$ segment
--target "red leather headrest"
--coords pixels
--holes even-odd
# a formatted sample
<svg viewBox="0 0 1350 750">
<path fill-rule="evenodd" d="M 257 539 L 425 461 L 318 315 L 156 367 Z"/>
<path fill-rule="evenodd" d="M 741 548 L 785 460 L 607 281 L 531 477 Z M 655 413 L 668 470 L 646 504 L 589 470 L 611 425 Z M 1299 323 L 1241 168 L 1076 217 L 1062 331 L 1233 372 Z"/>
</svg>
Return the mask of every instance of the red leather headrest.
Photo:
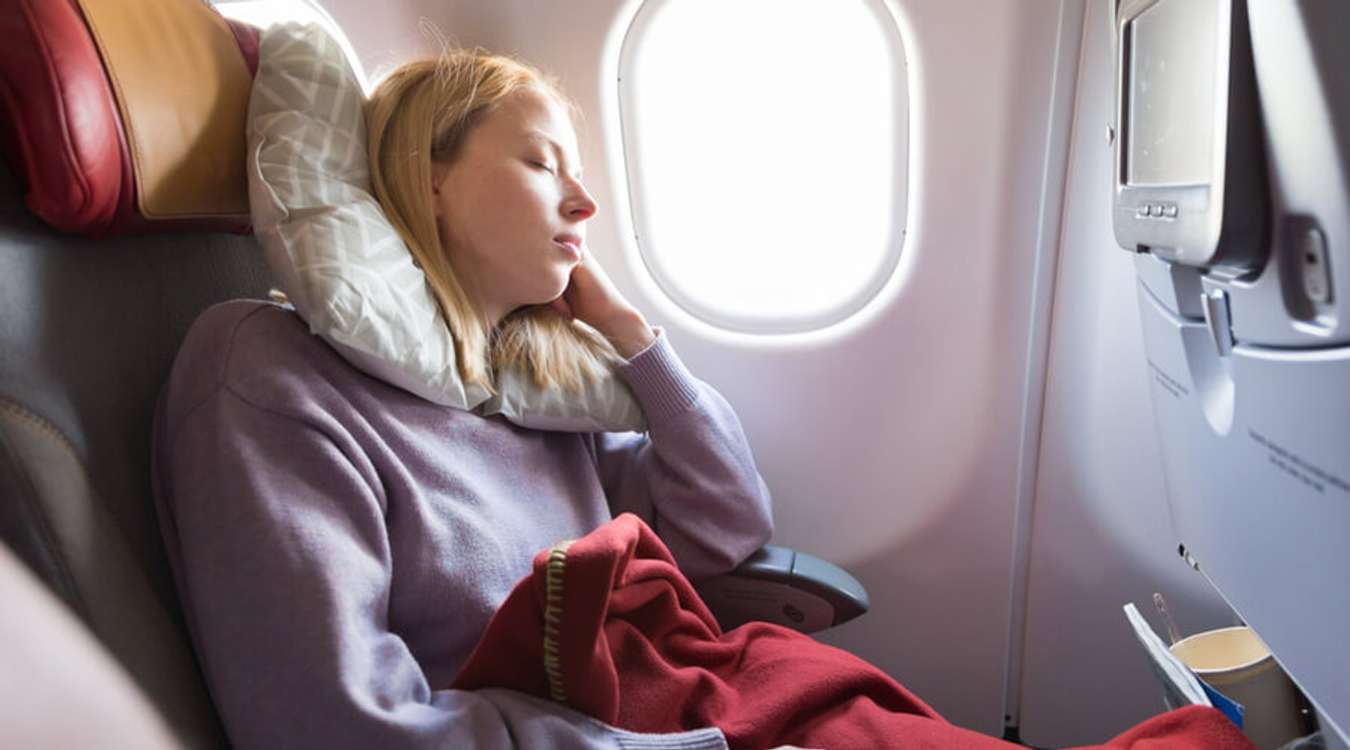
<svg viewBox="0 0 1350 750">
<path fill-rule="evenodd" d="M 26 203 L 42 220 L 63 231 L 100 236 L 144 229 L 180 228 L 248 231 L 244 129 L 251 76 L 257 65 L 258 30 L 226 21 L 199 0 L 0 0 L 0 146 L 9 165 L 27 186 Z"/>
</svg>

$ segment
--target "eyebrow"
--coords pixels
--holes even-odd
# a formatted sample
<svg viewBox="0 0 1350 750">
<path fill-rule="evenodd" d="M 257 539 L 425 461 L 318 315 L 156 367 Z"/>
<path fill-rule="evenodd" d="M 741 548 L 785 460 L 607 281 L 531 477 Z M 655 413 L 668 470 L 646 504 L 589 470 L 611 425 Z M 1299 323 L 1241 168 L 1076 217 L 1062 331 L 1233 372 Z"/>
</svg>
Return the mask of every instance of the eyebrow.
<svg viewBox="0 0 1350 750">
<path fill-rule="evenodd" d="M 560 144 L 540 131 L 536 130 L 530 130 L 525 133 L 525 137 L 530 140 L 542 142 L 551 147 L 560 161 L 564 160 L 565 154 Z M 580 179 L 585 169 L 579 167 L 576 171 L 576 179 Z"/>
</svg>

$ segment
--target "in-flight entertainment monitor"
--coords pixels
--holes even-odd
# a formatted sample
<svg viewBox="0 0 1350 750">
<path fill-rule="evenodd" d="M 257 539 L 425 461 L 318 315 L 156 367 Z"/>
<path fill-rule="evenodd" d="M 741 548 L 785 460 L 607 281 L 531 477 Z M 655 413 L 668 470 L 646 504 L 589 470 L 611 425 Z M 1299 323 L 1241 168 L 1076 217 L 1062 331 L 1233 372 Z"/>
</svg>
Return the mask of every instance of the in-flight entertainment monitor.
<svg viewBox="0 0 1350 750">
<path fill-rule="evenodd" d="M 1266 258 L 1268 210 L 1258 104 L 1244 0 L 1122 0 L 1117 14 L 1117 73 L 1116 162 L 1113 216 L 1116 241 L 1128 250 L 1152 253 L 1168 261 L 1202 267 L 1223 267 L 1240 272 L 1258 270 Z"/>
</svg>

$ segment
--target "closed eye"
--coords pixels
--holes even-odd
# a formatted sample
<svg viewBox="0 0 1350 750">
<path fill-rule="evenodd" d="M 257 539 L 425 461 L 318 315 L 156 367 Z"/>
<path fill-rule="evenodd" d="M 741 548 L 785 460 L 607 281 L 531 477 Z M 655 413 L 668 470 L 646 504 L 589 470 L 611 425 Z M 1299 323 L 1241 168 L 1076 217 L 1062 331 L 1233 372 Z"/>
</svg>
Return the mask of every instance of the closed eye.
<svg viewBox="0 0 1350 750">
<path fill-rule="evenodd" d="M 541 169 L 551 174 L 555 172 L 554 168 L 547 163 L 533 160 L 529 162 L 532 166 Z"/>
</svg>

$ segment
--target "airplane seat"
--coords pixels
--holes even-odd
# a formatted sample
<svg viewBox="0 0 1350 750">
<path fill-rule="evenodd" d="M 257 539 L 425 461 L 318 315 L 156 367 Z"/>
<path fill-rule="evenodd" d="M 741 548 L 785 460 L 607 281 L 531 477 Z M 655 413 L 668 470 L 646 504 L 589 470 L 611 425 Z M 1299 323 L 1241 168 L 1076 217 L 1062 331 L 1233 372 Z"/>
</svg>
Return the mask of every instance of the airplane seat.
<svg viewBox="0 0 1350 750">
<path fill-rule="evenodd" d="M 164 234 L 94 240 L 55 233 L 25 210 L 14 174 L 4 169 L 0 177 L 0 388 L 0 538 L 71 608 L 129 671 L 182 736 L 203 740 L 192 745 L 224 744 L 186 634 L 160 540 L 150 486 L 151 423 L 157 397 L 183 336 L 200 311 L 214 302 L 266 293 L 268 275 L 249 239 L 241 236 Z"/>
<path fill-rule="evenodd" d="M 156 402 L 183 337 L 201 311 L 226 299 L 266 297 L 274 279 L 249 228 L 243 130 L 252 72 L 256 69 L 257 31 L 225 20 L 206 4 L 189 1 L 100 0 L 0 1 L 0 140 L 6 165 L 0 167 L 0 540 L 83 622 L 160 711 L 180 741 L 191 748 L 228 745 L 197 665 L 162 543 L 152 497 L 151 431 Z M 867 594 L 855 579 L 829 563 L 780 547 L 765 547 L 739 570 L 774 592 L 769 598 L 735 576 L 712 580 L 703 591 L 726 626 L 748 619 L 772 619 L 805 631 L 838 624 L 867 610 Z M 161 44 L 168 33 L 181 43 Z"/>
<path fill-rule="evenodd" d="M 198 154 L 229 138 L 212 125 L 226 109 L 243 118 L 249 75 L 237 32 L 201 3 L 147 3 L 133 10 L 118 2 L 7 2 L 0 9 L 0 97 L 4 110 L 0 123 L 7 166 L 0 168 L 0 502 L 0 538 L 101 641 L 189 746 L 225 746 L 225 739 L 198 671 L 163 550 L 152 498 L 150 455 L 152 414 L 179 344 L 197 315 L 209 305 L 234 298 L 266 296 L 271 279 L 252 238 L 228 231 L 247 227 L 242 136 L 231 154 L 224 148 L 195 161 L 131 161 L 130 152 L 195 145 Z M 184 45 L 179 54 L 201 58 L 203 48 L 232 49 L 233 96 L 196 96 L 180 79 L 193 71 L 179 63 L 138 69 L 123 59 L 115 88 L 102 68 L 145 41 L 138 34 L 176 32 L 187 38 L 207 34 L 208 43 Z M 168 122 L 112 116 L 118 105 L 142 105 L 152 91 L 172 91 L 177 119 Z M 238 184 L 232 193 L 217 187 L 231 180 Z"/>
</svg>

